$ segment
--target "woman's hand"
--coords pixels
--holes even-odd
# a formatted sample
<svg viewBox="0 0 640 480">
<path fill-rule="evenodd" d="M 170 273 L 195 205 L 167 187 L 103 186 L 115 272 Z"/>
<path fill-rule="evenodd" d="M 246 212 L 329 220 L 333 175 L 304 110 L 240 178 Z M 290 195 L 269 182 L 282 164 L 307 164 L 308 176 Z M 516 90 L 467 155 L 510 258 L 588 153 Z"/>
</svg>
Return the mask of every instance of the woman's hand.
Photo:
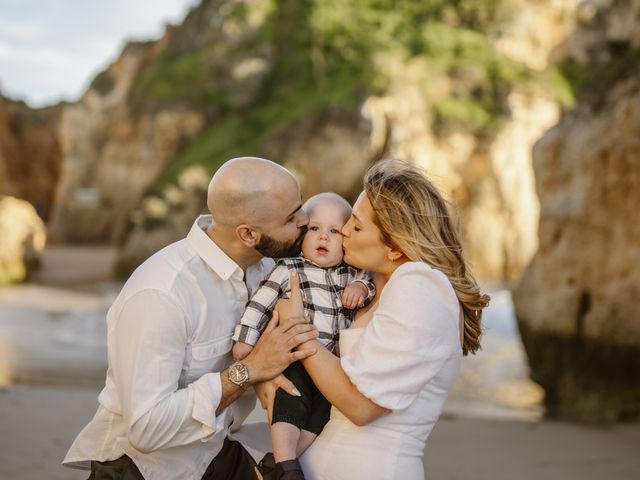
<svg viewBox="0 0 640 480">
<path fill-rule="evenodd" d="M 300 392 L 296 388 L 293 383 L 282 374 L 268 381 L 258 383 L 254 385 L 254 388 L 262 407 L 267 410 L 268 423 L 271 424 L 274 399 L 277 389 L 281 388 L 292 396 L 300 396 Z"/>
</svg>

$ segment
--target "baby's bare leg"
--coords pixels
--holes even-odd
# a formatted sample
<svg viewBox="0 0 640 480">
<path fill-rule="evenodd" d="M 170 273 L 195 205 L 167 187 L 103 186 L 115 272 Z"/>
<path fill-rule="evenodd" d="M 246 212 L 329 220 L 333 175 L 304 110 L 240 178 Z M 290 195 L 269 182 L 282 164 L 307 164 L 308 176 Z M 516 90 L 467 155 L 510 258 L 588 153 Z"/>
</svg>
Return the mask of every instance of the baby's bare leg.
<svg viewBox="0 0 640 480">
<path fill-rule="evenodd" d="M 301 432 L 299 428 L 291 424 L 283 422 L 278 422 L 271 425 L 270 431 L 275 462 L 278 463 L 288 460 L 292 460 L 297 458 L 297 449 L 301 435 Z"/>
<path fill-rule="evenodd" d="M 297 455 L 299 458 L 313 442 L 317 436 L 317 435 L 313 433 L 306 430 L 301 430 L 301 431 L 297 447 Z"/>
</svg>

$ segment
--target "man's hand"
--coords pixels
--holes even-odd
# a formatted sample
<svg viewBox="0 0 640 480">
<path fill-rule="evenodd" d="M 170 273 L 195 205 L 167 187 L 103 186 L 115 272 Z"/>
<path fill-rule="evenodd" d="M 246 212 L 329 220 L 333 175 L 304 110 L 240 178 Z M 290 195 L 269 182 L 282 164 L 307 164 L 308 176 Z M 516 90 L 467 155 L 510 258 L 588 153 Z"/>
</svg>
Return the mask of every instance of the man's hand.
<svg viewBox="0 0 640 480">
<path fill-rule="evenodd" d="M 358 281 L 353 281 L 350 285 L 346 286 L 343 292 L 341 300 L 344 307 L 351 309 L 358 307 L 363 307 L 369 293 L 367 287 L 362 283 Z"/>
<path fill-rule="evenodd" d="M 284 324 L 279 322 L 280 315 L 276 311 L 260 338 L 251 352 L 243 361 L 249 370 L 251 384 L 272 379 L 277 376 L 292 362 L 303 359 L 316 353 L 316 348 L 309 348 L 293 351 L 300 345 L 306 342 L 317 338 L 319 334 L 316 328 L 310 324 L 302 317 L 289 318 Z"/>
<path fill-rule="evenodd" d="M 234 343 L 233 350 L 232 350 L 234 361 L 238 361 L 242 360 L 255 348 L 251 345 L 239 341 Z"/>
<path fill-rule="evenodd" d="M 282 388 L 285 391 L 294 396 L 300 396 L 300 392 L 296 389 L 294 384 L 282 374 L 269 381 L 262 382 L 254 385 L 254 389 L 263 408 L 267 410 L 268 422 L 271 423 L 272 417 L 273 405 L 276 392 L 278 388 Z"/>
</svg>

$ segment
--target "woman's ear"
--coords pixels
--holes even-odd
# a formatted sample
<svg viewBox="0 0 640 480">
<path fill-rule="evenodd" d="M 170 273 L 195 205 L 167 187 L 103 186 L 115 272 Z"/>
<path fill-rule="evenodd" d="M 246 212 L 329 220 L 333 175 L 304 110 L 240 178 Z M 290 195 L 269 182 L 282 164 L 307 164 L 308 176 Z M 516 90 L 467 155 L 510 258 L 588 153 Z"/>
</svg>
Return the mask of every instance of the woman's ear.
<svg viewBox="0 0 640 480">
<path fill-rule="evenodd" d="M 245 224 L 241 224 L 236 227 L 235 232 L 239 240 L 246 246 L 253 249 L 259 240 L 259 234 L 254 230 L 252 226 Z"/>
<path fill-rule="evenodd" d="M 387 255 L 388 259 L 392 262 L 395 262 L 402 258 L 404 255 L 402 252 L 391 247 L 386 247 L 388 248 Z"/>
</svg>

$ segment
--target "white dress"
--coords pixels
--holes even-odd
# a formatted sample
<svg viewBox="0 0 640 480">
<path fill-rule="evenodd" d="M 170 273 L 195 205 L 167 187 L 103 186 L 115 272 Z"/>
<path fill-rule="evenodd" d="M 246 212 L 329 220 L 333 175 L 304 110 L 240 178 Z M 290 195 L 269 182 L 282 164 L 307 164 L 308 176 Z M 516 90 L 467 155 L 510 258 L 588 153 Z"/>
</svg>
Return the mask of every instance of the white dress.
<svg viewBox="0 0 640 480">
<path fill-rule="evenodd" d="M 394 272 L 382 292 L 376 312 L 367 327 L 340 331 L 341 364 L 343 369 L 360 392 L 377 404 L 392 411 L 365 426 L 357 427 L 336 408 L 332 407 L 330 420 L 320 435 L 300 459 L 307 480 L 420 480 L 424 478 L 422 459 L 426 440 L 442 410 L 444 402 L 458 374 L 462 355 L 459 337 L 459 303 L 452 287 L 445 275 L 421 262 L 407 262 Z"/>
</svg>

